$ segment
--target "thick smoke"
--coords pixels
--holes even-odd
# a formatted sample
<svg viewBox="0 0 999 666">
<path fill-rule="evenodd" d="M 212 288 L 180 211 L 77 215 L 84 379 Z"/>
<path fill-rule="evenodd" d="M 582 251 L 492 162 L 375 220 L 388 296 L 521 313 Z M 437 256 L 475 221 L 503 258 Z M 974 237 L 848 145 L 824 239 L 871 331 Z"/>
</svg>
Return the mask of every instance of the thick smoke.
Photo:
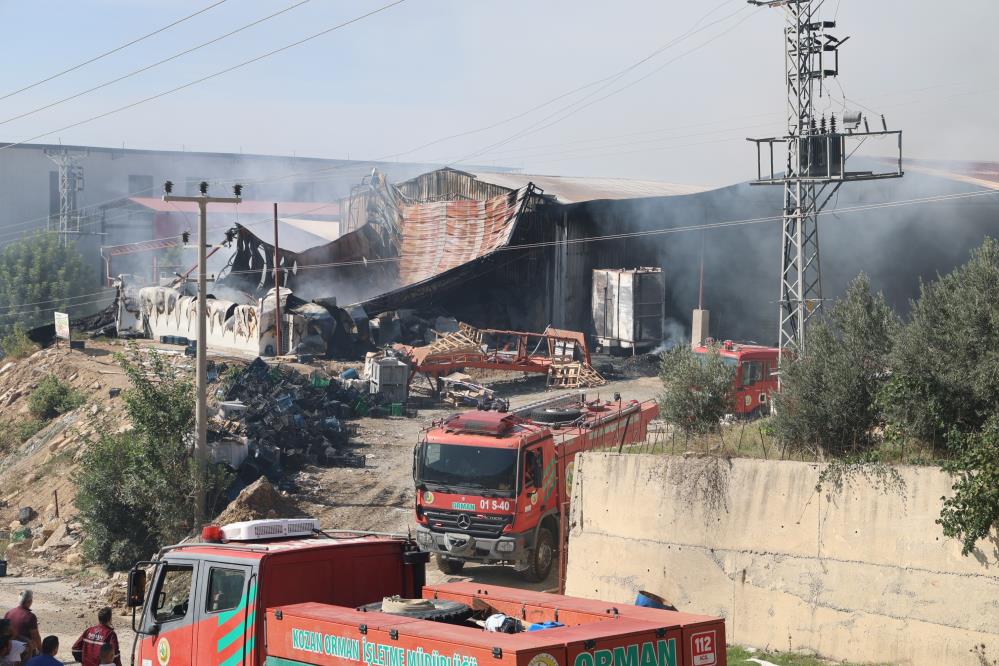
<svg viewBox="0 0 999 666">
<path fill-rule="evenodd" d="M 842 295 L 848 282 L 861 272 L 867 272 L 875 289 L 883 291 L 889 302 L 903 314 L 908 311 L 910 300 L 918 296 L 920 283 L 963 263 L 986 235 L 996 233 L 994 220 L 999 209 L 999 195 L 949 202 L 910 205 L 836 214 L 834 209 L 978 190 L 975 186 L 939 177 L 911 174 L 897 180 L 847 184 L 830 203 L 819 224 L 824 298 L 828 301 Z M 777 340 L 781 223 L 774 221 L 715 229 L 648 236 L 619 243 L 586 243 L 593 264 L 660 265 L 667 275 L 668 315 L 684 323 L 685 337 L 689 340 L 690 314 L 697 305 L 700 255 L 704 247 L 704 307 L 711 311 L 711 336 L 772 344 Z M 579 204 L 572 212 L 587 223 L 586 236 L 663 229 L 779 215 L 782 204 L 782 187 L 740 185 L 683 197 Z"/>
</svg>

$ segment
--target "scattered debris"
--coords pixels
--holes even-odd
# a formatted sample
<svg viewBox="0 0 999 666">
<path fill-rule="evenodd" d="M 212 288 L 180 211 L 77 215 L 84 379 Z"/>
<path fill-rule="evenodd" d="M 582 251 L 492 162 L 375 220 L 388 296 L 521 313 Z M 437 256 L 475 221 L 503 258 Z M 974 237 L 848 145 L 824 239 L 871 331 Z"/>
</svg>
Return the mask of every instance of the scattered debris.
<svg viewBox="0 0 999 666">
<path fill-rule="evenodd" d="M 441 397 L 443 401 L 456 406 L 465 406 L 474 407 L 483 402 L 491 402 L 495 397 L 495 391 L 486 387 L 472 383 L 469 375 L 457 372 L 440 379 L 441 385 Z"/>
<path fill-rule="evenodd" d="M 592 366 L 584 333 L 549 327 L 542 333 L 475 328 L 460 322 L 457 331 L 438 335 L 432 343 L 420 346 L 397 344 L 392 347 L 397 353 L 405 357 L 412 368 L 412 376 L 420 374 L 430 379 L 432 384 L 441 376 L 469 368 L 515 373 L 547 374 L 549 389 L 569 389 L 601 386 L 607 382 Z"/>
<path fill-rule="evenodd" d="M 221 385 L 215 393 L 217 415 L 210 424 L 216 442 L 229 443 L 244 449 L 241 455 L 223 454 L 223 459 L 239 469 L 240 478 L 248 483 L 263 474 L 276 483 L 287 469 L 300 467 L 307 463 L 363 468 L 365 458 L 347 451 L 353 429 L 344 422 L 352 417 L 369 414 L 378 400 L 343 381 L 323 378 L 314 373 L 310 378 L 295 371 L 269 366 L 259 357 L 246 368 L 214 366 Z"/>
</svg>

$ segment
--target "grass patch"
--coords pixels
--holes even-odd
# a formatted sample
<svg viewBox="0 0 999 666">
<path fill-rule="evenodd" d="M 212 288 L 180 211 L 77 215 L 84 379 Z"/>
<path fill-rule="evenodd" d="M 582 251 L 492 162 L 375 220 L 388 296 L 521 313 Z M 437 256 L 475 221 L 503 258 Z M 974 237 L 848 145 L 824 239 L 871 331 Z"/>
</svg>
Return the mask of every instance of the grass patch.
<svg viewBox="0 0 999 666">
<path fill-rule="evenodd" d="M 8 453 L 16 447 L 29 439 L 46 425 L 46 422 L 38 419 L 31 418 L 16 422 L 8 422 L 0 423 L 0 455 Z"/>
<path fill-rule="evenodd" d="M 833 665 L 842 666 L 890 666 L 886 664 L 860 664 L 853 662 L 837 662 L 824 660 L 814 656 L 796 653 L 773 653 L 760 651 L 750 652 L 743 647 L 734 646 L 727 649 L 728 666 L 758 666 L 758 663 L 748 659 L 759 659 L 770 662 L 779 666 L 829 666 Z"/>
<path fill-rule="evenodd" d="M 723 457 L 751 458 L 775 460 L 791 460 L 805 462 L 822 462 L 814 451 L 793 447 L 783 447 L 771 434 L 769 417 L 750 421 L 739 421 L 721 426 L 720 432 L 685 437 L 681 431 L 671 432 L 667 425 L 663 430 L 651 431 L 646 441 L 622 447 L 622 452 L 682 455 L 687 452 L 715 455 Z M 864 462 L 878 462 L 888 464 L 927 465 L 939 464 L 943 451 L 934 448 L 929 444 L 913 440 L 903 442 L 886 441 L 867 451 L 863 456 Z"/>
</svg>

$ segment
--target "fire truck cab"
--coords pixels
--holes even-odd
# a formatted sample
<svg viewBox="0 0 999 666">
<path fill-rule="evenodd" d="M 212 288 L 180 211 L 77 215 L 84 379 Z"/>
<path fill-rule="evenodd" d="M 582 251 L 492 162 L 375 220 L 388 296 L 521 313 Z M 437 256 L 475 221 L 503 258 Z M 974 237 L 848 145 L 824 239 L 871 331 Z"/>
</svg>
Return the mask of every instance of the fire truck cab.
<svg viewBox="0 0 999 666">
<path fill-rule="evenodd" d="M 424 587 L 424 566 L 429 556 L 408 538 L 350 532 L 325 534 L 312 519 L 252 521 L 205 529 L 202 542 L 190 542 L 162 549 L 154 561 L 138 563 L 129 574 L 128 599 L 137 636 L 130 665 L 153 666 L 508 666 L 725 666 L 725 627 L 721 618 L 627 605 L 616 607 L 604 602 L 465 582 Z M 499 613 L 514 626 L 515 634 L 486 631 L 486 619 Z"/>
<path fill-rule="evenodd" d="M 416 537 L 420 546 L 435 555 L 439 567 L 447 573 L 457 574 L 467 561 L 512 564 L 534 581 L 546 580 L 559 551 L 560 520 L 568 504 L 573 463 L 576 453 L 597 448 L 612 448 L 645 440 L 649 422 L 659 414 L 656 402 L 586 400 L 585 395 L 569 395 L 526 406 L 512 413 L 477 410 L 451 416 L 424 432 L 414 451 L 413 473 L 416 486 Z"/>
<path fill-rule="evenodd" d="M 694 353 L 702 357 L 716 350 L 725 365 L 733 368 L 735 372 L 731 391 L 736 415 L 746 418 L 756 418 L 769 412 L 771 395 L 777 391 L 777 372 L 780 349 L 753 344 L 738 343 L 728 340 L 719 344 L 709 338 L 705 344 L 695 348 Z"/>
</svg>

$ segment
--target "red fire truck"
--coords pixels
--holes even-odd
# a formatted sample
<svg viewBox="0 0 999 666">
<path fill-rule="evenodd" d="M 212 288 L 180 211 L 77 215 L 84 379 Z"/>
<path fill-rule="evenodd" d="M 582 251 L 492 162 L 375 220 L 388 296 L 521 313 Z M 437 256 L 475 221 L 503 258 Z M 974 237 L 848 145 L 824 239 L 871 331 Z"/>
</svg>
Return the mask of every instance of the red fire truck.
<svg viewBox="0 0 999 666">
<path fill-rule="evenodd" d="M 511 413 L 496 411 L 472 411 L 451 416 L 424 432 L 414 451 L 413 473 L 416 486 L 416 537 L 420 546 L 434 554 L 442 571 L 453 574 L 459 572 L 467 561 L 513 564 L 531 580 L 546 580 L 559 550 L 560 518 L 569 501 L 571 471 L 576 453 L 597 448 L 620 448 L 626 444 L 644 441 L 649 422 L 658 415 L 657 403 L 620 399 L 587 401 L 584 395 L 569 394 L 530 405 Z"/>
<path fill-rule="evenodd" d="M 407 538 L 352 533 L 320 534 L 317 520 L 258 520 L 206 529 L 201 543 L 186 543 L 163 549 L 154 561 L 141 563 L 129 575 L 128 599 L 137 633 L 131 664 L 145 666 L 649 666 L 725 666 L 725 626 L 719 618 L 468 583 L 424 587 L 424 565 L 429 557 Z M 522 633 L 497 633 L 484 630 L 481 620 L 493 614 L 505 614 Z M 147 571 L 152 593 L 146 594 Z"/>
<path fill-rule="evenodd" d="M 756 418 L 768 412 L 771 395 L 777 391 L 777 372 L 779 349 L 752 344 L 737 343 L 727 340 L 719 345 L 709 338 L 705 344 L 694 349 L 695 354 L 704 355 L 717 351 L 725 364 L 735 370 L 732 389 L 734 407 L 736 415 L 747 418 Z"/>
</svg>

